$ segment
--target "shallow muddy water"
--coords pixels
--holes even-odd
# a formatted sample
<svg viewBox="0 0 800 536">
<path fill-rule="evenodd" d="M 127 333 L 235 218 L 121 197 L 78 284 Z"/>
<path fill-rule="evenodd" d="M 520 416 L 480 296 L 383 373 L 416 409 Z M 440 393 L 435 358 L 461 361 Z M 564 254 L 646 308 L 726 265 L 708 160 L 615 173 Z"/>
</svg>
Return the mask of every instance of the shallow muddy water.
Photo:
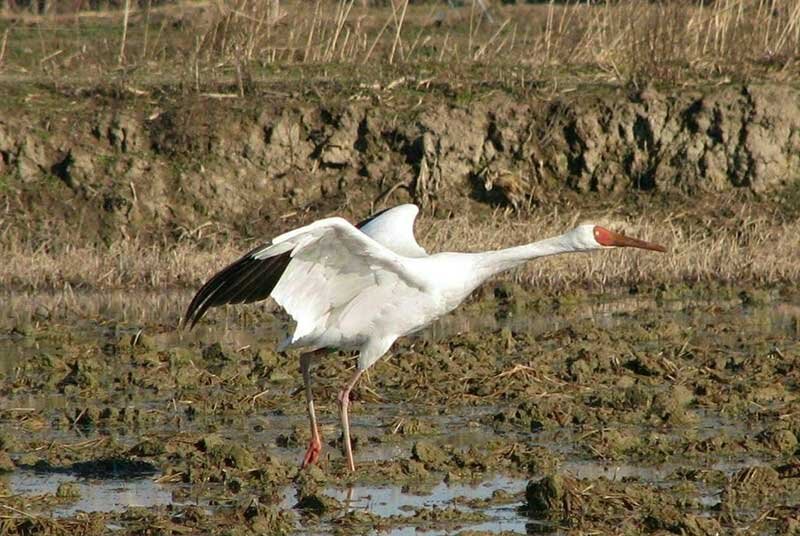
<svg viewBox="0 0 800 536">
<path fill-rule="evenodd" d="M 484 298 L 396 345 L 394 353 L 371 370 L 352 403 L 358 473 L 347 476 L 339 452 L 335 395 L 352 361 L 333 353 L 314 372 L 314 387 L 325 445 L 320 466 L 300 473 L 297 468 L 309 436 L 296 357 L 271 351 L 288 321 L 265 306 L 218 310 L 192 333 L 175 329 L 189 293 L 163 294 L 110 294 L 6 295 L 0 309 L 0 469 L 1 528 L 11 534 L 34 522 L 56 533 L 129 533 L 151 526 L 175 526 L 181 531 L 223 533 L 234 527 L 251 532 L 440 534 L 467 530 L 491 533 L 554 533 L 633 530 L 708 534 L 748 527 L 756 533 L 781 533 L 797 524 L 800 417 L 797 409 L 799 304 L 774 296 L 715 296 L 679 301 L 625 296 L 601 302 L 541 303 L 532 308 Z"/>
<path fill-rule="evenodd" d="M 157 484 L 150 478 L 129 478 L 123 479 L 107 478 L 80 478 L 66 473 L 40 472 L 29 470 L 19 470 L 1 477 L 12 493 L 27 496 L 33 496 L 45 494 L 56 494 L 60 486 L 66 483 L 75 485 L 75 491 L 78 498 L 70 503 L 54 507 L 51 511 L 54 516 L 60 517 L 72 515 L 78 512 L 101 512 L 122 511 L 131 506 L 146 507 L 171 504 L 172 500 L 172 493 L 168 486 Z"/>
</svg>

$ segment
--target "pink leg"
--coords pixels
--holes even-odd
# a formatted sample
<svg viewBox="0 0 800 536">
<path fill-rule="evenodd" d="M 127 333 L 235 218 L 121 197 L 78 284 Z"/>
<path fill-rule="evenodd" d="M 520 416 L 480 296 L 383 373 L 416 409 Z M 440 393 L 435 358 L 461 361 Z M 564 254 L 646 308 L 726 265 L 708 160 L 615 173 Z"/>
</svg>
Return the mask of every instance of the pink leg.
<svg viewBox="0 0 800 536">
<path fill-rule="evenodd" d="M 350 473 L 355 472 L 355 468 L 350 437 L 349 419 L 348 415 L 349 401 L 349 396 L 352 389 L 364 371 L 358 369 L 351 379 L 347 383 L 339 394 L 339 400 L 341 408 L 341 416 L 344 439 L 344 447 Z"/>
<path fill-rule="evenodd" d="M 302 463 L 301 469 L 317 462 L 322 449 L 322 443 L 316 420 L 314 405 L 311 387 L 310 369 L 311 361 L 314 356 L 314 352 L 302 354 L 300 360 L 300 366 L 303 377 L 307 402 L 307 407 L 311 430 L 311 439 Z"/>
</svg>

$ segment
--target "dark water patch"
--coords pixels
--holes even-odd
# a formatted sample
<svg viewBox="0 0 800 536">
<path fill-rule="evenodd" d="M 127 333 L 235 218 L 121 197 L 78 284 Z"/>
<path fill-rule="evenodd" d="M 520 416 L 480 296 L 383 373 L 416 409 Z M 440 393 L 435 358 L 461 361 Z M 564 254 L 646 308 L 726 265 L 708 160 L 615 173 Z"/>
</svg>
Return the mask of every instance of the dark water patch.
<svg viewBox="0 0 800 536">
<path fill-rule="evenodd" d="M 19 469 L 33 471 L 37 473 L 55 473 L 70 474 L 82 478 L 91 478 L 96 480 L 107 479 L 135 478 L 155 475 L 158 471 L 154 465 L 144 461 L 118 457 L 107 457 L 93 460 L 78 462 L 62 466 L 54 465 L 41 459 L 32 465 L 21 463 L 16 464 Z"/>
</svg>

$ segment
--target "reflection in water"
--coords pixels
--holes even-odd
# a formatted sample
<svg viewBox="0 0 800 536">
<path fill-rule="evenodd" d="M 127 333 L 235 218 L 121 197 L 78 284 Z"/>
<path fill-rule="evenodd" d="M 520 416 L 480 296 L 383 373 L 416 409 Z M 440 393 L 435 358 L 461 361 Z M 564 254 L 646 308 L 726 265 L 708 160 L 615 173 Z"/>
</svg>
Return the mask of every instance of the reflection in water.
<svg viewBox="0 0 800 536">
<path fill-rule="evenodd" d="M 416 493 L 396 486 L 356 485 L 347 488 L 327 487 L 323 493 L 341 502 L 345 510 L 362 510 L 381 517 L 396 516 L 412 518 L 418 509 L 443 508 L 455 508 L 464 512 L 476 510 L 463 504 L 464 499 L 475 500 L 483 500 L 491 498 L 495 493 L 502 491 L 511 496 L 519 496 L 524 490 L 527 483 L 525 479 L 502 476 L 495 476 L 478 483 L 439 483 L 428 489 Z M 476 531 L 498 532 L 507 531 L 524 533 L 526 524 L 531 521 L 518 515 L 516 502 L 511 504 L 492 504 L 478 510 L 489 517 L 490 521 L 469 524 L 469 529 Z M 428 535 L 447 534 L 452 532 L 440 530 L 426 530 L 424 526 L 392 527 L 392 534 L 424 534 Z M 288 487 L 283 490 L 281 508 L 291 508 L 298 502 L 294 487 Z"/>
<path fill-rule="evenodd" d="M 527 481 L 503 476 L 495 476 L 494 478 L 475 484 L 454 484 L 438 483 L 430 489 L 418 494 L 403 490 L 395 486 L 380 486 L 356 485 L 346 489 L 328 488 L 324 493 L 342 502 L 349 501 L 350 508 L 366 510 L 374 514 L 384 516 L 392 516 L 396 515 L 411 516 L 417 508 L 439 507 L 456 504 L 456 499 L 466 497 L 473 499 L 487 499 L 500 489 L 513 495 L 524 490 Z"/>
</svg>

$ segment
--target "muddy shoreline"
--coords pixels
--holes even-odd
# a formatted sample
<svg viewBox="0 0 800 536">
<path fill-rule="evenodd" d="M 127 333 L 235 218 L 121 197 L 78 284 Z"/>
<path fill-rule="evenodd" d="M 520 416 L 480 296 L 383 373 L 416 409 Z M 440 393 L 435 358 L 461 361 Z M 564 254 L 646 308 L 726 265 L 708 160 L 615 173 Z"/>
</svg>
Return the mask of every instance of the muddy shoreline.
<svg viewBox="0 0 800 536">
<path fill-rule="evenodd" d="M 354 399 L 354 428 L 358 473 L 348 477 L 339 452 L 335 394 L 351 363 L 334 353 L 314 373 L 325 447 L 320 467 L 301 474 L 296 467 L 308 437 L 296 357 L 272 352 L 280 322 L 265 331 L 270 315 L 256 312 L 217 316 L 195 333 L 175 332 L 176 299 L 160 308 L 132 301 L 124 317 L 111 308 L 78 318 L 90 305 L 60 311 L 43 300 L 25 314 L 6 315 L 0 339 L 4 365 L 2 452 L 5 466 L 2 527 L 9 533 L 40 530 L 55 534 L 101 534 L 111 525 L 122 535 L 157 526 L 224 534 L 236 527 L 244 533 L 299 531 L 361 533 L 375 529 L 445 531 L 461 530 L 571 532 L 624 530 L 700 534 L 741 530 L 762 534 L 782 534 L 796 526 L 798 433 L 796 360 L 800 307 L 794 302 L 747 303 L 716 298 L 656 303 L 647 299 L 568 307 L 547 313 L 510 305 L 502 293 L 471 303 L 464 313 L 415 338 L 399 341 L 389 358 L 378 363 Z M 85 509 L 106 480 L 122 487 L 141 482 L 143 509 L 106 505 L 112 512 L 72 513 L 71 504 Z M 406 494 L 383 496 L 390 489 L 404 489 Z"/>
</svg>

